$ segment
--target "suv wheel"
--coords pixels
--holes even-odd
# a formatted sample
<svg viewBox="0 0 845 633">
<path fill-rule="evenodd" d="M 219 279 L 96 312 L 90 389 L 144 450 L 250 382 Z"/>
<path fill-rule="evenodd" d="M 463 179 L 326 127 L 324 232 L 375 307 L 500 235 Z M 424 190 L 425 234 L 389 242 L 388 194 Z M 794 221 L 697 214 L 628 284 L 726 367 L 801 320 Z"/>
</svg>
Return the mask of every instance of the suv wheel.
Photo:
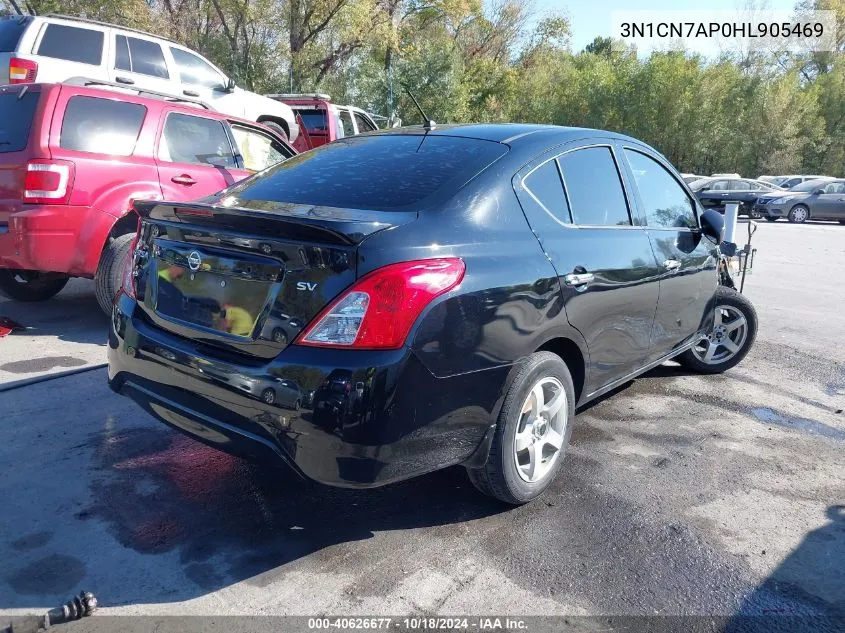
<svg viewBox="0 0 845 633">
<path fill-rule="evenodd" d="M 61 291 L 69 281 L 69 277 L 65 275 L 26 270 L 0 269 L 0 293 L 13 300 L 32 302 L 50 299 Z"/>
<path fill-rule="evenodd" d="M 747 355 L 756 337 L 758 321 L 756 311 L 753 305 L 746 297 L 734 290 L 720 285 L 715 294 L 715 317 L 710 332 L 690 349 L 675 358 L 682 366 L 697 372 L 711 374 L 721 373 L 735 366 Z"/>
<path fill-rule="evenodd" d="M 549 352 L 537 352 L 525 360 L 511 383 L 498 418 L 495 433 L 486 464 L 480 469 L 468 469 L 470 480 L 483 493 L 510 504 L 523 504 L 537 497 L 550 485 L 560 468 L 571 436 L 575 406 L 574 388 L 569 370 L 559 356 Z"/>
<path fill-rule="evenodd" d="M 788 221 L 792 223 L 804 223 L 809 217 L 809 210 L 807 206 L 803 205 L 797 205 L 791 209 L 788 214 Z"/>
<path fill-rule="evenodd" d="M 283 126 L 275 122 L 271 121 L 262 121 L 261 124 L 271 129 L 278 134 L 287 141 L 289 141 L 289 136 L 287 132 Z"/>
<path fill-rule="evenodd" d="M 99 305 L 106 314 L 111 314 L 114 299 L 122 283 L 122 269 L 135 235 L 131 233 L 110 238 L 103 250 L 100 261 L 94 278 L 95 282 L 95 294 Z"/>
</svg>

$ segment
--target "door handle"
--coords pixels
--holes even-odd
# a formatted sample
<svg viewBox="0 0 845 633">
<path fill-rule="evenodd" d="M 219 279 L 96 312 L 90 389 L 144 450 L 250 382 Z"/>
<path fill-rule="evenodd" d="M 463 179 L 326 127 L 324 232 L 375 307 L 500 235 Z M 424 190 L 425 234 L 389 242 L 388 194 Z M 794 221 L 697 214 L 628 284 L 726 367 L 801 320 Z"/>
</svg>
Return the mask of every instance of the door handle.
<svg viewBox="0 0 845 633">
<path fill-rule="evenodd" d="M 181 175 L 172 177 L 171 181 L 177 184 L 185 185 L 189 186 L 194 184 L 197 182 L 188 174 L 183 174 Z"/>
<path fill-rule="evenodd" d="M 183 94 L 186 96 L 191 97 L 198 97 L 200 96 L 198 92 L 190 90 L 183 90 Z"/>
<path fill-rule="evenodd" d="M 672 270 L 678 270 L 681 266 L 681 261 L 674 259 L 668 259 L 663 262 L 664 269 L 672 271 Z"/>
<path fill-rule="evenodd" d="M 133 79 L 126 77 L 118 76 L 117 75 L 115 79 L 117 83 L 131 85 L 135 83 Z"/>
<path fill-rule="evenodd" d="M 573 287 L 584 286 L 594 281 L 594 274 L 590 273 L 569 273 L 564 278 L 565 285 Z"/>
</svg>

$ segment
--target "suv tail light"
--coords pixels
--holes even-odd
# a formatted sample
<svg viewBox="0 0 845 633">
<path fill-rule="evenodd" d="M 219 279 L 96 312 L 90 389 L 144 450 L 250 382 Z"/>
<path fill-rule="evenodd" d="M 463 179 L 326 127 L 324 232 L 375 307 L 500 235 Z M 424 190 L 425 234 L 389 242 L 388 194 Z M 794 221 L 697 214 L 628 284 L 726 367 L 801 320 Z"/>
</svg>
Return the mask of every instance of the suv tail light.
<svg viewBox="0 0 845 633">
<path fill-rule="evenodd" d="M 36 79 L 38 68 L 37 62 L 30 60 L 12 57 L 9 62 L 9 84 L 18 84 L 33 83 Z"/>
<path fill-rule="evenodd" d="M 74 171 L 74 165 L 71 161 L 51 160 L 31 160 L 26 165 L 22 202 L 28 204 L 67 204 L 72 190 Z"/>
<path fill-rule="evenodd" d="M 358 349 L 397 349 L 403 345 L 414 323 L 425 307 L 437 297 L 456 287 L 464 279 L 465 263 L 459 258 L 441 258 L 397 263 L 380 268 L 364 276 L 325 308 L 295 342 L 300 345 L 324 347 L 342 347 Z"/>
</svg>

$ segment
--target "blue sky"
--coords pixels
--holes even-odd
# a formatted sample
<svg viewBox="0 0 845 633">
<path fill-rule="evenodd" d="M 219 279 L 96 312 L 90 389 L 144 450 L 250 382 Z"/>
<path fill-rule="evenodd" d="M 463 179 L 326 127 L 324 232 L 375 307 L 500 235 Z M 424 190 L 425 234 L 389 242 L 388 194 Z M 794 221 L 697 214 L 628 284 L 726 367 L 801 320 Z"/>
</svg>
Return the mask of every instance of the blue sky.
<svg viewBox="0 0 845 633">
<path fill-rule="evenodd" d="M 611 12 L 615 10 L 694 10 L 698 9 L 735 10 L 744 7 L 746 3 L 740 0 L 662 0 L 533 0 L 538 18 L 550 11 L 561 11 L 569 17 L 572 29 L 572 50 L 576 52 L 581 50 L 598 35 L 609 36 L 611 29 Z M 792 10 L 797 0 L 768 0 L 763 4 L 766 9 L 779 10 Z"/>
</svg>

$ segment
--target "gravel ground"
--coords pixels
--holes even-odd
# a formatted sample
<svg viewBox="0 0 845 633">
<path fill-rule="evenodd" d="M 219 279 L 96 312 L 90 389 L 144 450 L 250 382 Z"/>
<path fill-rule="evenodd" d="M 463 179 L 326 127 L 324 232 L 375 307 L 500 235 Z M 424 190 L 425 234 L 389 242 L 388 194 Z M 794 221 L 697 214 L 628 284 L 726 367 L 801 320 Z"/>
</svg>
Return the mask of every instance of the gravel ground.
<svg viewBox="0 0 845 633">
<path fill-rule="evenodd" d="M 102 368 L 0 392 L 0 500 L 0 615 L 15 615 L 48 609 L 84 587 L 98 594 L 104 614 L 527 614 L 845 614 L 845 324 L 845 226 L 764 224 L 754 240 L 759 251 L 746 290 L 758 307 L 761 323 L 757 346 L 740 366 L 717 378 L 690 375 L 669 362 L 585 409 L 579 416 L 561 477 L 539 501 L 513 510 L 478 496 L 459 467 L 373 491 L 345 491 L 304 484 L 285 472 L 258 468 L 175 434 L 108 390 Z M 54 301 L 36 306 L 0 302 L 0 312 L 35 328 L 0 340 L 0 387 L 36 374 L 101 361 L 105 324 L 86 282 L 77 282 Z"/>
</svg>

